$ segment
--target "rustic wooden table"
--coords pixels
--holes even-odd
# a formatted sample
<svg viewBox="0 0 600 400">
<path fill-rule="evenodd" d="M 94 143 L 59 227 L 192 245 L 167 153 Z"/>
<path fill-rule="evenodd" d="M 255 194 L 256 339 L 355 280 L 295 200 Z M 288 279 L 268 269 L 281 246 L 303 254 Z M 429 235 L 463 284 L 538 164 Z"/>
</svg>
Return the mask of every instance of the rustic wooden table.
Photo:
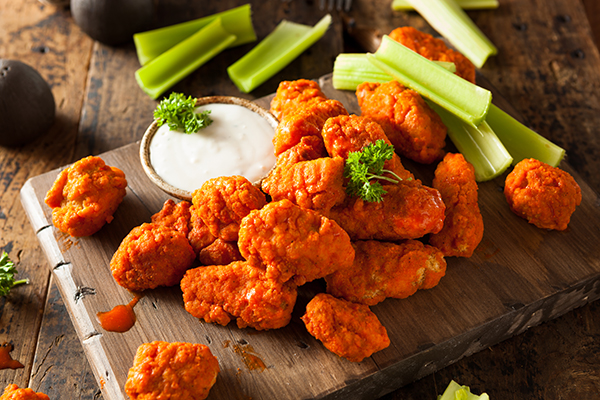
<svg viewBox="0 0 600 400">
<path fill-rule="evenodd" d="M 20 277 L 28 277 L 32 284 L 20 287 L 0 299 L 0 342 L 13 342 L 12 356 L 26 366 L 21 369 L 0 371 L 0 387 L 13 383 L 47 393 L 51 399 L 96 399 L 102 397 L 48 267 L 47 262 L 19 200 L 19 190 L 28 179 L 86 156 L 112 150 L 140 139 L 151 118 L 156 104 L 137 87 L 133 74 L 139 66 L 132 43 L 113 48 L 93 41 L 75 25 L 67 7 L 48 6 L 36 0 L 0 0 L 0 58 L 22 60 L 37 69 L 51 85 L 57 104 L 57 119 L 49 134 L 22 148 L 0 148 L 0 250 L 5 250 L 17 264 Z M 499 49 L 499 54 L 488 61 L 481 72 L 520 113 L 531 127 L 567 149 L 569 163 L 596 192 L 600 192 L 600 97 L 600 57 L 596 44 L 600 39 L 600 6 L 593 0 L 501 0 L 497 10 L 468 12 Z M 596 301 L 469 357 L 383 397 L 387 399 L 434 399 L 452 379 L 471 386 L 475 392 L 485 391 L 494 399 L 598 399 L 600 390 L 600 305 Z M 175 86 L 174 90 L 198 96 L 216 94 L 258 98 L 275 91 L 279 80 L 317 77 L 331 72 L 335 55 L 358 46 L 342 32 L 341 16 L 334 12 L 334 23 L 323 39 L 274 77 L 247 96 L 240 93 L 226 75 L 225 68 L 254 46 L 248 45 L 223 53 Z M 318 9 L 319 0 L 251 0 L 258 38 L 264 37 L 282 18 L 312 25 L 326 13 Z M 433 32 L 416 13 L 390 12 L 390 1 L 355 0 L 349 15 L 362 25 L 376 27 L 385 33 L 398 26 L 408 24 Z M 246 2 L 229 0 L 208 3 L 183 0 L 157 0 L 156 26 L 163 26 L 231 8 Z"/>
</svg>

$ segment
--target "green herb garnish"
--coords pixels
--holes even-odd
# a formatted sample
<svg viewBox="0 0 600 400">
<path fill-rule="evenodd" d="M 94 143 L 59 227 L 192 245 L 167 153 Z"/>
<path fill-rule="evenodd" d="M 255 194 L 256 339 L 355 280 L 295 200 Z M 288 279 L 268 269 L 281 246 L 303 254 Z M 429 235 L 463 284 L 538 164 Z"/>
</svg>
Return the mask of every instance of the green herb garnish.
<svg viewBox="0 0 600 400">
<path fill-rule="evenodd" d="M 191 96 L 186 98 L 184 94 L 172 92 L 169 97 L 161 101 L 154 112 L 154 116 L 159 127 L 166 122 L 170 129 L 175 130 L 179 129 L 188 134 L 195 133 L 211 124 L 212 120 L 209 116 L 210 110 L 203 111 L 199 113 L 195 112 L 196 106 L 196 99 Z"/>
<path fill-rule="evenodd" d="M 14 275 L 18 273 L 13 263 L 10 259 L 4 250 L 0 258 L 0 296 L 6 296 L 13 287 L 20 284 L 25 284 L 29 283 L 29 279 L 25 279 L 14 281 Z"/>
<path fill-rule="evenodd" d="M 347 194 L 351 196 L 357 196 L 368 202 L 379 202 L 383 200 L 383 196 L 386 192 L 381 183 L 376 180 L 384 180 L 393 183 L 397 183 L 403 179 L 393 172 L 384 168 L 385 161 L 392 159 L 394 152 L 393 145 L 387 144 L 384 140 L 380 139 L 366 146 L 360 151 L 349 153 L 344 169 L 344 176 L 349 179 L 346 190 Z M 391 173 L 392 177 L 383 175 Z"/>
</svg>

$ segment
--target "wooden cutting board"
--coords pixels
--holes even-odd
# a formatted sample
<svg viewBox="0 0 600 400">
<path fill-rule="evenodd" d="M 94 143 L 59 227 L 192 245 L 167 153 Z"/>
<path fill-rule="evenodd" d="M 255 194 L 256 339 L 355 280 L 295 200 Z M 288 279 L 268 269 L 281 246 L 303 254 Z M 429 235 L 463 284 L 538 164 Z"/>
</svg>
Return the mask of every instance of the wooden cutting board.
<svg viewBox="0 0 600 400">
<path fill-rule="evenodd" d="M 137 347 L 143 343 L 155 340 L 196 342 L 207 345 L 219 360 L 221 371 L 208 399 L 268 400 L 273 399 L 373 399 L 543 322 L 559 316 L 600 297 L 600 199 L 565 162 L 562 167 L 573 175 L 582 189 L 583 201 L 574 214 L 568 229 L 562 232 L 541 230 L 514 215 L 509 209 L 503 195 L 504 176 L 479 185 L 479 202 L 485 225 L 484 237 L 473 257 L 468 259 L 448 258 L 447 274 L 436 288 L 419 292 L 405 300 L 388 299 L 372 308 L 388 331 L 392 345 L 360 363 L 352 363 L 326 350 L 321 343 L 308 334 L 300 318 L 306 304 L 316 292 L 324 291 L 324 283 L 317 281 L 301 287 L 291 323 L 285 328 L 266 332 L 237 328 L 234 323 L 225 327 L 201 322 L 184 311 L 180 288 L 176 287 L 148 291 L 135 308 L 137 323 L 126 333 L 105 332 L 98 323 L 95 314 L 129 302 L 133 296 L 115 283 L 110 272 L 109 261 L 123 238 L 132 228 L 150 220 L 169 196 L 154 186 L 144 173 L 139 160 L 139 142 L 100 155 L 106 163 L 124 170 L 128 181 L 127 195 L 111 222 L 90 238 L 71 238 L 51 226 L 51 211 L 44 203 L 44 196 L 60 171 L 56 170 L 30 179 L 21 190 L 21 200 L 48 260 L 78 335 L 106 400 L 126 400 L 123 387 Z M 353 93 L 333 90 L 330 74 L 319 81 L 328 97 L 342 101 L 351 113 L 360 113 Z M 427 185 L 431 182 L 434 169 L 402 161 Z M 510 106 L 494 93 L 495 104 L 510 112 Z M 268 108 L 269 97 L 256 102 Z"/>
</svg>

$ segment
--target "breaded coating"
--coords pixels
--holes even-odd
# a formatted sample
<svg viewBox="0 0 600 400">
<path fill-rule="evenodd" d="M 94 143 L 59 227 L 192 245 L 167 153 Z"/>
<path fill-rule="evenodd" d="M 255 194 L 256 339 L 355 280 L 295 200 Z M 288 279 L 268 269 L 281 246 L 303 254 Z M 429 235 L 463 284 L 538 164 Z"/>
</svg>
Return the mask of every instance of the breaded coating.
<svg viewBox="0 0 600 400">
<path fill-rule="evenodd" d="M 177 342 L 155 341 L 138 346 L 132 366 L 129 370 L 124 390 L 131 400 L 201 400 L 206 398 L 215 382 L 220 371 L 218 361 L 207 346 L 200 344 Z"/>
<path fill-rule="evenodd" d="M 4 393 L 0 396 L 0 400 L 50 400 L 49 396 L 43 393 L 39 392 L 36 393 L 35 391 L 29 388 L 20 388 L 15 384 L 10 384 L 4 388 Z"/>
<path fill-rule="evenodd" d="M 151 217 L 151 222 L 163 225 L 165 226 L 179 231 L 186 236 L 189 234 L 189 228 L 191 216 L 190 208 L 192 203 L 185 201 L 181 201 L 176 203 L 171 199 L 169 199 L 164 202 L 162 209 Z"/>
<path fill-rule="evenodd" d="M 429 34 L 420 31 L 412 27 L 406 26 L 394 29 L 389 35 L 391 38 L 430 60 L 437 61 L 451 62 L 455 64 L 456 68 L 455 74 L 474 84 L 476 79 L 475 67 L 472 62 L 460 53 L 448 47 L 442 39 L 436 38 Z"/>
<path fill-rule="evenodd" d="M 483 220 L 478 203 L 478 186 L 475 180 L 474 167 L 459 153 L 448 153 L 438 165 L 435 171 L 435 176 L 433 180 L 433 187 L 439 191 L 446 207 L 446 215 L 443 228 L 439 233 L 430 235 L 429 243 L 442 251 L 446 256 L 471 257 L 475 249 L 482 240 L 484 228 Z"/>
<path fill-rule="evenodd" d="M 201 249 L 198 253 L 198 259 L 202 265 L 226 265 L 231 263 L 231 262 L 244 260 L 240 253 L 236 242 L 227 242 L 217 238 L 211 244 Z"/>
<path fill-rule="evenodd" d="M 126 194 L 127 181 L 123 172 L 115 167 L 107 166 L 101 158 L 94 156 L 88 156 L 76 162 L 61 172 L 46 195 L 45 202 L 52 210 L 52 220 L 55 227 L 64 232 L 74 237 L 90 236 L 100 230 L 105 223 L 110 223 L 113 219 L 113 215 Z"/>
<path fill-rule="evenodd" d="M 352 362 L 359 362 L 375 353 L 388 347 L 390 342 L 386 329 L 380 322 L 376 315 L 371 311 L 367 305 L 354 303 L 341 299 L 336 298 L 328 294 L 319 293 L 307 305 L 305 314 L 301 318 L 310 334 L 322 342 L 325 347 L 332 352 Z"/>
<path fill-rule="evenodd" d="M 278 180 L 272 179 L 263 187 L 274 201 L 286 199 L 303 208 L 314 210 L 326 216 L 332 207 L 343 202 L 346 196 L 344 186 L 344 170 L 345 160 L 339 157 L 325 157 L 313 160 L 303 161 L 293 164 L 287 168 L 281 168 L 278 172 Z"/>
<path fill-rule="evenodd" d="M 328 99 L 323 93 L 318 83 L 314 81 L 305 79 L 290 81 L 281 81 L 275 95 L 270 104 L 270 111 L 278 120 L 282 121 L 288 114 L 292 113 L 301 107 Z"/>
<path fill-rule="evenodd" d="M 507 177 L 505 183 L 504 193 L 511 210 L 518 215 L 539 228 L 557 230 L 566 230 L 572 215 L 582 199 L 581 189 L 573 177 L 567 172 L 557 167 L 553 167 L 547 164 L 534 159 L 524 159 L 518 163 Z"/>
<path fill-rule="evenodd" d="M 445 274 L 446 264 L 443 253 L 433 246 L 425 245 L 421 242 L 416 240 L 409 240 L 398 243 L 370 240 L 354 242 L 355 260 L 352 267 L 340 270 L 325 278 L 327 285 L 327 293 L 339 298 L 343 298 L 349 301 L 369 305 L 374 305 L 388 298 L 395 298 L 402 299 L 410 296 L 420 289 L 429 289 L 437 285 Z"/>
<path fill-rule="evenodd" d="M 190 208 L 190 219 L 189 228 L 188 239 L 195 253 L 197 254 L 203 249 L 209 246 L 216 240 L 215 236 L 211 234 L 210 230 L 204 222 L 200 216 L 198 212 L 195 212 L 196 206 L 192 205 Z"/>
<path fill-rule="evenodd" d="M 297 296 L 297 286 L 290 282 L 282 283 L 265 276 L 264 268 L 259 266 L 255 260 L 250 261 L 238 261 L 225 265 L 200 267 L 188 270 L 181 282 L 185 309 L 193 316 L 210 323 L 215 323 L 225 326 L 234 318 L 239 328 L 250 327 L 260 330 L 281 328 L 289 323 Z"/>
<path fill-rule="evenodd" d="M 429 164 L 441 159 L 444 154 L 445 141 L 447 134 L 447 129 L 438 114 L 434 112 L 418 93 L 405 87 L 396 81 L 391 81 L 386 83 L 362 83 L 357 88 L 356 93 L 362 116 L 370 118 L 380 125 L 394 147 L 396 152 L 405 157 L 423 164 Z"/>
<path fill-rule="evenodd" d="M 112 275 L 119 285 L 131 291 L 142 291 L 148 289 L 153 289 L 160 286 L 172 286 L 178 284 L 185 272 L 192 264 L 196 256 L 186 236 L 177 230 L 155 223 L 145 223 L 132 229 L 128 235 L 124 238 L 111 260 L 110 265 Z"/>
<path fill-rule="evenodd" d="M 300 142 L 302 137 L 313 136 L 321 138 L 321 131 L 327 119 L 333 117 L 340 115 L 348 115 L 347 111 L 342 104 L 342 103 L 336 100 L 324 100 L 298 109 L 293 113 L 289 114 L 286 119 L 280 122 L 277 127 L 273 138 L 274 150 L 275 155 L 278 156 L 282 153 Z"/>
<path fill-rule="evenodd" d="M 357 197 L 348 197 L 342 205 L 332 208 L 330 218 L 337 222 L 348 234 L 352 240 L 363 240 L 374 239 L 388 241 L 394 241 L 419 238 L 429 233 L 436 233 L 441 230 L 444 222 L 445 207 L 440 194 L 437 190 L 423 185 L 416 181 L 402 181 L 397 185 L 382 185 L 387 192 L 383 197 L 383 202 L 367 202 Z"/>
<path fill-rule="evenodd" d="M 266 196 L 244 176 L 222 176 L 210 179 L 203 184 L 200 189 L 195 190 L 192 197 L 193 211 L 199 215 L 208 227 L 212 235 L 226 241 L 236 241 L 238 237 L 239 223 L 251 210 L 258 209 L 266 205 Z"/>
<path fill-rule="evenodd" d="M 344 160 L 348 158 L 349 153 L 361 151 L 364 147 L 370 144 L 374 144 L 378 140 L 383 140 L 388 144 L 392 144 L 379 124 L 370 119 L 363 116 L 351 115 L 341 115 L 327 120 L 322 131 L 323 140 L 328 153 L 332 157 L 342 157 Z M 398 155 L 394 154 L 392 159 L 385 161 L 384 168 L 393 172 L 403 179 L 414 179 L 413 174 L 404 168 Z"/>
<path fill-rule="evenodd" d="M 253 257 L 259 258 L 266 267 L 266 277 L 284 282 L 291 279 L 298 285 L 329 275 L 339 269 L 350 267 L 354 259 L 354 250 L 346 233 L 338 224 L 314 211 L 300 208 L 285 198 L 276 202 L 271 202 L 261 209 L 252 211 L 241 223 L 238 245 L 241 253 L 246 259 Z"/>
</svg>

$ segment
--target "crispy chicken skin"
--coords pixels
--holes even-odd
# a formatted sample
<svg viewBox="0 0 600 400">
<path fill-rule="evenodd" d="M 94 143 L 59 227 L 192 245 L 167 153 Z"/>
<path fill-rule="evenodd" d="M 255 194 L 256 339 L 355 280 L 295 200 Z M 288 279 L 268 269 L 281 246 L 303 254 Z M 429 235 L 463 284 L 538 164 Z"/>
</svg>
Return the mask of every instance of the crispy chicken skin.
<svg viewBox="0 0 600 400">
<path fill-rule="evenodd" d="M 129 370 L 124 390 L 131 400 L 201 400 L 206 398 L 215 382 L 220 371 L 218 361 L 207 346 L 200 344 L 196 344 L 181 342 L 171 342 L 156 341 L 139 345 L 132 366 Z"/>
<path fill-rule="evenodd" d="M 282 153 L 300 142 L 302 137 L 313 136 L 321 138 L 321 131 L 327 119 L 339 115 L 348 115 L 347 111 L 342 104 L 342 103 L 336 100 L 324 100 L 298 109 L 294 112 L 290 114 L 282 121 L 278 124 L 273 138 L 274 150 L 275 155 L 278 156 Z"/>
<path fill-rule="evenodd" d="M 371 311 L 367 305 L 354 303 L 323 293 L 319 293 L 308 303 L 305 314 L 301 318 L 310 334 L 322 342 L 326 348 L 341 357 L 353 362 L 359 362 L 375 353 L 388 347 L 390 342 L 386 329 L 380 322 L 376 315 Z"/>
<path fill-rule="evenodd" d="M 55 227 L 64 232 L 74 237 L 90 236 L 95 233 L 106 223 L 110 223 L 116 210 L 126 194 L 127 181 L 123 172 L 115 167 L 107 166 L 101 158 L 94 156 L 89 156 L 78 161 L 59 173 L 53 185 L 46 195 L 45 202 L 52 210 L 52 220 Z"/>
<path fill-rule="evenodd" d="M 362 83 L 357 87 L 356 94 L 361 111 L 361 115 L 370 118 L 380 125 L 394 147 L 396 152 L 405 157 L 423 164 L 429 164 L 443 158 L 447 129 L 438 114 L 432 110 L 418 93 L 405 87 L 396 81 L 391 81 L 386 83 Z"/>
<path fill-rule="evenodd" d="M 277 173 L 277 179 L 271 179 L 263 183 L 263 190 L 272 197 L 273 201 L 288 199 L 300 207 L 317 211 L 326 216 L 332 207 L 343 202 L 345 197 L 344 180 L 344 170 L 345 160 L 339 157 L 324 157 L 313 160 L 297 162 L 285 168 L 281 168 Z"/>
<path fill-rule="evenodd" d="M 225 326 L 234 318 L 239 328 L 250 327 L 260 330 L 281 328 L 289 323 L 296 300 L 297 294 L 297 286 L 290 282 L 282 283 L 265 276 L 264 268 L 260 267 L 255 259 L 251 261 L 238 261 L 225 265 L 200 267 L 188 270 L 181 282 L 185 309 L 193 316 L 210 323 L 216 323 Z"/>
<path fill-rule="evenodd" d="M 528 220 L 528 222 L 540 228 L 555 230 L 566 230 L 572 215 L 582 199 L 581 189 L 573 177 L 567 172 L 557 167 L 554 167 L 534 159 L 524 159 L 518 163 L 506 178 L 504 192 L 507 201 L 511 210 L 519 216 Z"/>
<path fill-rule="evenodd" d="M 260 259 L 266 267 L 266 277 L 284 282 L 290 280 L 299 285 L 330 274 L 339 269 L 350 267 L 354 258 L 354 251 L 347 234 L 338 224 L 315 211 L 300 208 L 285 198 L 276 202 L 271 202 L 261 209 L 253 211 L 242 220 L 238 244 L 242 255 L 247 259 L 254 257 Z"/>
<path fill-rule="evenodd" d="M 10 384 L 4 388 L 4 393 L 0 396 L 0 400 L 50 400 L 49 396 L 43 393 L 39 392 L 36 393 L 35 391 L 29 388 L 20 388 L 15 384 Z"/>
<path fill-rule="evenodd" d="M 436 61 L 442 61 L 455 63 L 456 69 L 455 74 L 474 84 L 476 78 L 475 67 L 464 55 L 452 49 L 448 48 L 443 40 L 436 38 L 429 34 L 420 31 L 412 27 L 406 26 L 394 29 L 388 36 L 393 39 L 428 59 Z"/>
<path fill-rule="evenodd" d="M 281 81 L 275 95 L 270 104 L 270 111 L 275 117 L 281 121 L 286 118 L 287 115 L 296 111 L 299 107 L 303 107 L 309 104 L 313 104 L 327 99 L 317 82 L 305 79 L 290 81 Z"/>
<path fill-rule="evenodd" d="M 362 116 L 352 115 L 342 115 L 331 118 L 326 121 L 322 131 L 323 140 L 328 154 L 332 157 L 342 157 L 344 160 L 348 158 L 349 153 L 360 151 L 367 145 L 374 143 L 378 140 L 383 140 L 388 144 L 392 144 L 379 124 L 368 118 Z M 392 159 L 385 162 L 384 168 L 394 172 L 402 179 L 413 179 L 414 177 L 412 173 L 404 168 L 398 155 L 394 154 Z"/>
<path fill-rule="evenodd" d="M 167 199 L 163 205 L 162 209 L 151 217 L 151 222 L 163 225 L 176 230 L 187 236 L 189 234 L 190 226 L 191 213 L 190 211 L 191 203 L 187 201 L 183 201 L 176 203 L 171 199 Z"/>
<path fill-rule="evenodd" d="M 414 239 L 398 243 L 369 240 L 354 242 L 355 260 L 352 267 L 337 271 L 325 278 L 327 285 L 327 293 L 352 302 L 370 305 L 374 305 L 389 297 L 401 299 L 411 296 L 419 289 L 428 289 L 436 286 L 445 274 L 446 268 L 446 262 L 441 251 Z"/>
<path fill-rule="evenodd" d="M 474 167 L 459 153 L 448 153 L 438 165 L 435 171 L 435 176 L 433 180 L 433 187 L 439 191 L 446 207 L 446 215 L 443 228 L 439 233 L 430 235 L 429 243 L 442 251 L 445 256 L 471 257 L 474 251 L 482 239 L 484 228 L 483 220 L 478 203 L 478 186 L 475 180 Z"/>
<path fill-rule="evenodd" d="M 153 289 L 160 286 L 172 286 L 178 284 L 185 272 L 192 264 L 196 256 L 186 236 L 182 233 L 176 230 L 157 223 L 145 223 L 132 229 L 129 234 L 125 237 L 111 259 L 110 266 L 113 277 L 120 286 L 132 291 L 142 291 L 148 289 Z"/>
<path fill-rule="evenodd" d="M 212 235 L 226 241 L 236 241 L 238 237 L 239 223 L 251 210 L 258 209 L 266 204 L 266 199 L 264 194 L 246 178 L 241 176 L 223 176 L 210 179 L 193 193 L 192 202 L 194 206 L 193 212 L 197 213 L 207 226 Z"/>
<path fill-rule="evenodd" d="M 383 202 L 367 202 L 357 197 L 347 197 L 344 203 L 331 209 L 330 218 L 338 223 L 340 227 L 346 231 L 352 240 L 365 240 L 374 239 L 388 241 L 394 241 L 419 238 L 429 233 L 436 233 L 441 230 L 444 222 L 445 206 L 439 192 L 435 189 L 422 185 L 417 181 L 402 181 L 395 185 L 383 185 L 387 193 L 383 195 Z"/>
</svg>

